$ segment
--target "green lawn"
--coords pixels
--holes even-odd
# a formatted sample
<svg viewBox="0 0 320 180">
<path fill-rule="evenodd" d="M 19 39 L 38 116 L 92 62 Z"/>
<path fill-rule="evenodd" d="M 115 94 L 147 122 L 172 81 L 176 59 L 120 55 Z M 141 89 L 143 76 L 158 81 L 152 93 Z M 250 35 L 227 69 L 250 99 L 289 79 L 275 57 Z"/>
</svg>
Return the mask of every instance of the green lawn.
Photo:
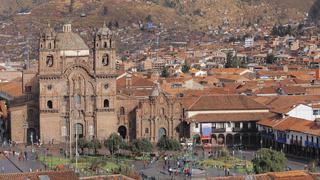
<svg viewBox="0 0 320 180">
<path fill-rule="evenodd" d="M 251 161 L 242 160 L 238 158 L 232 157 L 224 158 L 226 157 L 220 157 L 222 158 L 212 159 L 208 159 L 198 162 L 199 165 L 208 168 L 208 167 L 225 168 L 231 168 L 235 169 L 240 172 L 251 171 L 253 170 L 253 165 Z"/>
<path fill-rule="evenodd" d="M 57 165 L 64 164 L 64 165 L 66 164 L 70 164 L 71 160 L 70 162 L 70 159 L 58 157 L 50 156 L 44 156 L 40 155 L 39 158 L 40 161 L 46 164 L 51 168 L 53 168 L 57 166 Z"/>
</svg>

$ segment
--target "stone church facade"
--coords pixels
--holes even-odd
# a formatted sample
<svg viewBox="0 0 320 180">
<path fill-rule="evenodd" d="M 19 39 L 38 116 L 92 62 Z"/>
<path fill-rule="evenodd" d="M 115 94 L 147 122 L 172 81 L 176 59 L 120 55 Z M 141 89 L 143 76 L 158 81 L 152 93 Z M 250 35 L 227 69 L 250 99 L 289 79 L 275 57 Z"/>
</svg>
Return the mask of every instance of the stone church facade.
<svg viewBox="0 0 320 180">
<path fill-rule="evenodd" d="M 155 144 L 161 136 L 165 135 L 171 138 L 181 138 L 181 126 L 185 121 L 183 100 L 162 91 L 157 83 L 142 77 L 136 76 L 130 73 L 118 74 L 116 67 L 115 42 L 113 40 L 113 33 L 105 26 L 101 28 L 95 33 L 92 48 L 90 48 L 80 36 L 72 31 L 71 24 L 65 24 L 61 32 L 57 32 L 49 26 L 41 33 L 39 44 L 39 62 L 37 71 L 30 69 L 23 71 L 22 90 L 21 98 L 16 96 L 10 103 L 10 139 L 18 143 L 28 143 L 35 142 L 39 139 L 44 144 L 52 143 L 57 144 L 74 142 L 76 135 L 89 140 L 95 138 L 102 140 L 108 137 L 113 132 L 119 133 L 127 142 L 137 138 L 146 138 Z"/>
<path fill-rule="evenodd" d="M 38 76 L 39 78 L 39 90 L 40 132 L 41 141 L 45 143 L 59 143 L 69 141 L 77 135 L 88 139 L 96 138 L 103 139 L 109 136 L 112 132 L 116 132 L 117 126 L 117 117 L 115 109 L 116 105 L 116 84 L 115 55 L 115 46 L 111 31 L 105 26 L 96 33 L 94 39 L 94 46 L 91 50 L 79 35 L 72 32 L 71 24 L 67 24 L 63 26 L 63 32 L 56 33 L 51 27 L 46 28 L 40 39 L 39 62 Z"/>
</svg>

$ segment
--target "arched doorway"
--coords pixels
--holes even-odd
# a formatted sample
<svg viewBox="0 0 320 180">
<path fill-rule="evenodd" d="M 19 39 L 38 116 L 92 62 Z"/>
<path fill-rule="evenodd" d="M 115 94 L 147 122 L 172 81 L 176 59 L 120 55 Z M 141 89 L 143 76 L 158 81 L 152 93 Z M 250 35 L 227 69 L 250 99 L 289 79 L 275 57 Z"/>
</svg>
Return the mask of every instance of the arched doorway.
<svg viewBox="0 0 320 180">
<path fill-rule="evenodd" d="M 83 125 L 81 123 L 77 123 L 75 124 L 74 125 L 74 131 L 73 131 L 75 138 L 76 136 L 77 134 L 78 136 L 78 138 L 83 138 L 84 136 Z"/>
<path fill-rule="evenodd" d="M 242 144 L 246 146 L 249 145 L 249 135 L 247 134 L 243 134 L 242 137 Z"/>
<path fill-rule="evenodd" d="M 213 144 L 217 144 L 217 136 L 214 134 L 211 135 L 212 143 Z"/>
<path fill-rule="evenodd" d="M 234 144 L 237 145 L 241 144 L 241 141 L 240 134 L 235 134 L 234 137 Z"/>
<path fill-rule="evenodd" d="M 28 128 L 27 131 L 27 144 L 31 144 L 36 142 L 36 137 L 37 139 L 36 134 L 36 130 L 33 128 Z"/>
<path fill-rule="evenodd" d="M 184 121 L 180 123 L 178 127 L 179 127 L 179 133 L 178 131 L 179 135 L 179 138 L 190 138 L 190 125 L 186 122 Z"/>
<path fill-rule="evenodd" d="M 230 146 L 233 144 L 233 136 L 231 134 L 227 134 L 226 139 L 226 143 L 229 147 Z"/>
<path fill-rule="evenodd" d="M 120 136 L 124 139 L 126 139 L 127 134 L 127 130 L 125 126 L 121 126 L 118 128 L 118 132 Z"/>
<path fill-rule="evenodd" d="M 158 133 L 158 139 L 159 139 L 164 136 L 166 136 L 166 129 L 164 128 L 159 128 Z"/>
<path fill-rule="evenodd" d="M 218 141 L 217 139 L 218 144 L 224 144 L 225 142 L 225 138 L 223 134 L 219 134 L 218 137 Z"/>
</svg>

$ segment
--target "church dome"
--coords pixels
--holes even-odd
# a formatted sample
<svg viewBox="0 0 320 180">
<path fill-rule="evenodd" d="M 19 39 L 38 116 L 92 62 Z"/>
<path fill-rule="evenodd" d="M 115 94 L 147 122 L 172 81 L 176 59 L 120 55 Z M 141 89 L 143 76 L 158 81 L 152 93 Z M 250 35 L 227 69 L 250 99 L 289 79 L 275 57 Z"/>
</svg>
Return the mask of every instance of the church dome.
<svg viewBox="0 0 320 180">
<path fill-rule="evenodd" d="M 63 27 L 63 31 L 62 33 L 58 33 L 56 37 L 56 44 L 58 49 L 61 50 L 89 50 L 89 48 L 83 39 L 77 34 L 72 32 L 71 25 L 72 24 L 65 24 Z"/>
</svg>

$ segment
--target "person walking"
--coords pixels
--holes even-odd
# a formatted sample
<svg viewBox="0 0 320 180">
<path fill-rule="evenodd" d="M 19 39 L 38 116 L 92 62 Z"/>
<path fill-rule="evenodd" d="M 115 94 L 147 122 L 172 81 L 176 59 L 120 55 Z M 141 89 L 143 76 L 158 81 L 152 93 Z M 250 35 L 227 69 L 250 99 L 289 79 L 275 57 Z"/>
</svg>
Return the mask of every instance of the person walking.
<svg viewBox="0 0 320 180">
<path fill-rule="evenodd" d="M 24 151 L 24 156 L 25 160 L 28 160 L 27 153 L 27 151 Z"/>
</svg>

